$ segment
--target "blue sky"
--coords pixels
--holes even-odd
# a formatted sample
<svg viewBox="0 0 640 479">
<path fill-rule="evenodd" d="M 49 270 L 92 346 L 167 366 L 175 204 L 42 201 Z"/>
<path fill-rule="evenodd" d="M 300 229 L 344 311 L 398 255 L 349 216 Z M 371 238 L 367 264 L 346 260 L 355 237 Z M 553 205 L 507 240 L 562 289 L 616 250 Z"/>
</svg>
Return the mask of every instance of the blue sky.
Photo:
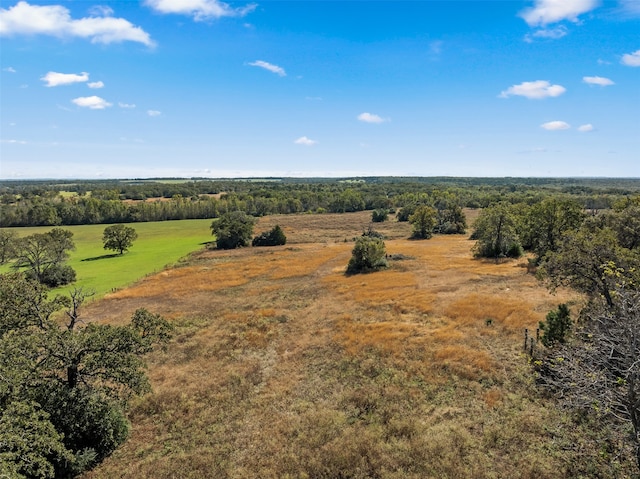
<svg viewBox="0 0 640 479">
<path fill-rule="evenodd" d="M 0 4 L 0 178 L 69 178 L 315 176 L 585 176 L 640 177 L 640 0 L 406 1 L 267 1 L 222 3 L 216 0 L 23 1 L 3 0 Z"/>
</svg>

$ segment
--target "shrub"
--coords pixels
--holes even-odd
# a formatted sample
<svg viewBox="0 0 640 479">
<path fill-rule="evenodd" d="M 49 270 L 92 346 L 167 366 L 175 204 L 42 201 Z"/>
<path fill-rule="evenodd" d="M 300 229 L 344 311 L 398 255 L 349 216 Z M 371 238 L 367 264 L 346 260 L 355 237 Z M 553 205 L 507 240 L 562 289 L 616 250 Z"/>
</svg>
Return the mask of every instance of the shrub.
<svg viewBox="0 0 640 479">
<path fill-rule="evenodd" d="M 286 236 L 280 226 L 276 225 L 270 231 L 264 232 L 257 236 L 253 238 L 252 246 L 271 246 L 286 245 Z"/>
<path fill-rule="evenodd" d="M 54 288 L 72 283 L 76 280 L 76 271 L 70 266 L 62 264 L 54 264 L 42 272 L 38 279 L 33 271 L 27 271 L 25 274 L 32 279 L 37 280 L 42 284 Z"/>
<path fill-rule="evenodd" d="M 387 220 L 388 218 L 389 213 L 387 209 L 377 209 L 372 212 L 372 222 L 383 222 Z"/>
<path fill-rule="evenodd" d="M 212 232 L 216 237 L 216 246 L 220 249 L 232 249 L 248 245 L 253 233 L 253 229 L 256 219 L 240 211 L 234 211 L 223 215 L 218 219 L 213 221 L 211 226 Z"/>
<path fill-rule="evenodd" d="M 349 262 L 346 273 L 351 274 L 374 271 L 383 268 L 387 267 L 385 243 L 382 239 L 368 236 L 361 236 L 356 239 L 356 243 L 352 251 L 352 256 Z"/>
<path fill-rule="evenodd" d="M 570 312 L 566 304 L 560 304 L 557 310 L 550 311 L 547 315 L 545 321 L 539 323 L 539 327 L 543 332 L 541 338 L 543 344 L 548 347 L 557 342 L 564 343 L 567 333 L 570 331 L 572 324 L 570 317 Z"/>
</svg>

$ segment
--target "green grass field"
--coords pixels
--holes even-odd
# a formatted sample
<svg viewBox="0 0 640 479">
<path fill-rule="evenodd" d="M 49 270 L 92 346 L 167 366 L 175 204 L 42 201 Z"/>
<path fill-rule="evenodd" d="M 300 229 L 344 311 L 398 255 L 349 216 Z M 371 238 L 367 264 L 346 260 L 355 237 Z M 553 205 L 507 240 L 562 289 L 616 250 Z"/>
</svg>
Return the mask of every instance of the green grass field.
<svg viewBox="0 0 640 479">
<path fill-rule="evenodd" d="M 130 251 L 121 256 L 112 251 L 103 250 L 102 235 L 104 230 L 108 225 L 96 225 L 64 226 L 73 233 L 76 250 L 72 251 L 68 263 L 77 272 L 77 281 L 72 285 L 54 290 L 54 292 L 63 293 L 74 287 L 81 287 L 96 291 L 95 299 L 114 289 L 125 287 L 148 274 L 160 270 L 192 252 L 204 247 L 205 243 L 213 240 L 210 229 L 211 219 L 140 223 L 130 224 L 139 234 Z M 52 227 L 35 227 L 33 228 L 14 228 L 20 236 L 49 231 Z M 9 266 L 3 265 L 0 272 L 9 271 Z"/>
</svg>

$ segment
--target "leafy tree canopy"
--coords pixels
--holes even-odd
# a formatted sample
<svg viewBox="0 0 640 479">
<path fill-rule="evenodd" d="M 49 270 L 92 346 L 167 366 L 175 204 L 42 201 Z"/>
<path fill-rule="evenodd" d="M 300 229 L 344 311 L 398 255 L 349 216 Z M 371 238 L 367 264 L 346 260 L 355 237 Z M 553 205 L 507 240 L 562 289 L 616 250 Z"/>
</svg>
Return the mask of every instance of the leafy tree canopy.
<svg viewBox="0 0 640 479">
<path fill-rule="evenodd" d="M 256 219 L 240 211 L 233 211 L 223 215 L 211 223 L 212 234 L 216 236 L 216 244 L 218 249 L 232 249 L 247 246 L 249 243 L 253 234 L 253 229 L 256 222 Z"/>
<path fill-rule="evenodd" d="M 105 228 L 102 239 L 105 250 L 111 250 L 118 251 L 121 255 L 131 247 L 138 236 L 134 228 L 125 226 L 124 224 L 117 224 Z"/>
</svg>

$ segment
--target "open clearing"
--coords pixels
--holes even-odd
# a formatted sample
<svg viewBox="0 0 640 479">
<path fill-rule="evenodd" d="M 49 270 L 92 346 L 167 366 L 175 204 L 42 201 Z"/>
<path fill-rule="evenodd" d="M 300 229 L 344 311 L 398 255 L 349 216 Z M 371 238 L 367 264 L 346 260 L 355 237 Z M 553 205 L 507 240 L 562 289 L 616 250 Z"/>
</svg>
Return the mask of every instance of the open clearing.
<svg viewBox="0 0 640 479">
<path fill-rule="evenodd" d="M 387 253 L 405 256 L 383 272 L 346 277 L 344 273 L 353 244 L 350 240 L 369 224 L 370 212 L 338 215 L 297 215 L 261 218 L 256 233 L 280 223 L 289 239 L 286 247 L 200 252 L 178 266 L 147 277 L 130 287 L 108 295 L 84 309 L 86 319 L 122 323 L 140 306 L 162 314 L 177 326 L 176 336 L 166 348 L 149 356 L 149 370 L 154 392 L 136 401 L 131 409 L 132 433 L 130 439 L 87 478 L 184 478 L 429 478 L 551 478 L 588 476 L 588 471 L 612 471 L 620 465 L 595 449 L 588 437 L 599 432 L 569 426 L 564 416 L 536 393 L 526 354 L 522 353 L 523 328 L 533 329 L 559 302 L 569 302 L 575 312 L 580 298 L 565 291 L 552 297 L 525 268 L 526 260 L 498 263 L 472 259 L 472 242 L 464 236 L 437 236 L 427 241 L 407 241 L 410 225 L 393 222 L 374 225 L 387 235 Z"/>
</svg>

